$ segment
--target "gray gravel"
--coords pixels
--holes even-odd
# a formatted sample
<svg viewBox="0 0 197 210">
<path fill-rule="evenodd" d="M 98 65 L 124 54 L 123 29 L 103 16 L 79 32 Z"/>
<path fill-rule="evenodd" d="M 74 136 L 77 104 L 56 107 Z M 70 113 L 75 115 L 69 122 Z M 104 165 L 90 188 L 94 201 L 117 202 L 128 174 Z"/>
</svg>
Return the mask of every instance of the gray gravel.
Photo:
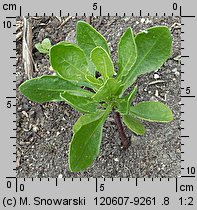
<svg viewBox="0 0 197 210">
<path fill-rule="evenodd" d="M 105 124 L 103 132 L 103 137 L 100 154 L 92 166 L 85 171 L 80 173 L 70 173 L 68 166 L 68 146 L 72 136 L 72 126 L 80 115 L 68 105 L 62 102 L 56 103 L 49 103 L 39 104 L 29 101 L 17 90 L 17 176 L 20 177 L 119 177 L 169 177 L 167 178 L 180 176 L 181 161 L 180 118 L 181 95 L 180 74 L 181 70 L 179 57 L 181 54 L 181 42 L 180 17 L 103 17 L 101 24 L 98 27 L 99 18 L 94 17 L 92 23 L 106 38 L 110 46 L 114 63 L 117 58 L 117 44 L 121 36 L 127 27 L 131 26 L 136 33 L 151 26 L 160 25 L 166 25 L 171 29 L 173 40 L 173 53 L 171 58 L 155 73 L 148 74 L 141 77 L 137 80 L 138 88 L 138 92 L 133 104 L 143 101 L 152 100 L 160 101 L 166 104 L 173 110 L 174 116 L 174 121 L 166 124 L 145 122 L 146 134 L 142 136 L 137 136 L 125 127 L 126 134 L 131 141 L 131 145 L 127 151 L 124 151 L 121 146 L 118 132 L 112 115 L 109 117 Z M 32 18 L 33 26 L 33 45 L 38 42 L 47 37 L 54 43 L 66 39 L 74 42 L 76 21 L 81 18 L 72 17 L 63 25 L 57 31 L 57 29 L 67 17 L 60 19 L 53 17 Z M 49 62 L 48 57 L 37 52 L 34 47 L 33 56 L 37 68 L 33 73 L 33 78 L 45 74 L 52 74 L 53 72 L 49 70 Z M 17 87 L 27 79 L 23 68 L 21 55 L 22 44 L 20 39 L 17 43 Z M 21 23 L 20 18 L 16 22 Z"/>
</svg>

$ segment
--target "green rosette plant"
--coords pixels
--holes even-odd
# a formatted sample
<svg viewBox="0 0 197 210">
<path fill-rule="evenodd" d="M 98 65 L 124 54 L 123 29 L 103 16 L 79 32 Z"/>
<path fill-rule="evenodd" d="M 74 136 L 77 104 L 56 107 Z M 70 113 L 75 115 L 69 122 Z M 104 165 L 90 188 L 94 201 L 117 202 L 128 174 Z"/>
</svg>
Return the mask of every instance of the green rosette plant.
<svg viewBox="0 0 197 210">
<path fill-rule="evenodd" d="M 20 85 L 19 89 L 28 99 L 38 103 L 63 101 L 75 109 L 83 114 L 76 122 L 73 127 L 73 134 L 71 142 L 69 146 L 69 166 L 71 171 L 76 172 L 82 171 L 92 165 L 99 153 L 102 137 L 103 126 L 109 114 L 113 109 L 124 149 L 128 148 L 128 143 L 122 127 L 120 114 L 126 126 L 137 135 L 142 135 L 146 132 L 141 120 L 164 123 L 169 122 L 173 120 L 173 115 L 171 109 L 161 102 L 145 101 L 133 106 L 132 102 L 137 91 L 137 85 L 132 89 L 130 93 L 125 94 L 125 92 L 135 81 L 138 76 L 154 71 L 161 67 L 166 60 L 171 56 L 172 46 L 172 39 L 168 27 L 164 26 L 158 26 L 149 28 L 141 32 L 134 36 L 132 29 L 129 26 L 120 39 L 118 46 L 118 72 L 116 76 L 108 45 L 104 37 L 90 25 L 83 21 L 78 21 L 77 25 L 76 34 L 77 44 L 65 42 L 61 42 L 51 47 L 49 53 L 51 65 L 56 74 L 43 76 L 26 81 Z M 100 77 L 96 77 L 96 72 L 100 72 Z"/>
</svg>

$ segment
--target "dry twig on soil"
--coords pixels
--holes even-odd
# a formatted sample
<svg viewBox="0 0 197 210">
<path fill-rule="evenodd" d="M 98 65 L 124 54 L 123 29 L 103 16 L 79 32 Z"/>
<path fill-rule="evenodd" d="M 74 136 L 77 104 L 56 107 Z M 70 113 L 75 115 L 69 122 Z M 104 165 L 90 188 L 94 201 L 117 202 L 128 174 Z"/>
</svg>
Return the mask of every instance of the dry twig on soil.
<svg viewBox="0 0 197 210">
<path fill-rule="evenodd" d="M 32 49 L 32 27 L 30 21 L 24 17 L 23 19 L 24 23 L 23 28 L 23 53 L 22 51 L 23 58 L 23 62 L 26 75 L 27 73 L 28 79 L 31 79 L 32 77 L 33 66 Z"/>
</svg>

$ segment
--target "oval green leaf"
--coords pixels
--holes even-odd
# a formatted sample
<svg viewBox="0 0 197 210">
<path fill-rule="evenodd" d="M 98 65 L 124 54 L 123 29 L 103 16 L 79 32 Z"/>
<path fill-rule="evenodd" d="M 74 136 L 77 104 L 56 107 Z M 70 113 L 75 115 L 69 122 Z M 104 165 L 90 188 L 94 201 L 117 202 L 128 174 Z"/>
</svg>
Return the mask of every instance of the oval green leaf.
<svg viewBox="0 0 197 210">
<path fill-rule="evenodd" d="M 83 49 L 87 57 L 89 58 L 91 52 L 95 47 L 100 46 L 109 54 L 110 54 L 109 48 L 107 43 L 104 37 L 90 25 L 87 23 L 83 21 L 78 21 L 77 26 L 77 35 L 76 33 L 77 44 L 81 47 L 79 48 Z"/>
<path fill-rule="evenodd" d="M 56 76 L 48 75 L 44 76 L 43 76 L 29 80 L 26 81 L 20 85 L 19 90 L 29 99 L 33 101 L 41 103 L 45 102 L 54 101 L 63 101 L 61 97 L 60 98 L 60 93 L 62 93 L 65 91 L 82 91 L 86 92 L 88 91 L 83 90 L 79 87 L 70 82 L 60 78 Z"/>
<path fill-rule="evenodd" d="M 161 67 L 166 60 L 171 56 L 172 49 L 171 44 L 172 46 L 172 41 L 171 34 L 167 26 L 157 26 L 157 27 L 153 27 L 146 30 L 137 34 L 135 38 L 135 40 L 137 48 L 137 53 L 138 53 L 136 62 L 135 63 L 131 70 L 128 74 L 124 79 L 125 83 L 126 84 L 124 89 L 126 90 L 135 80 L 139 75 L 151 72 L 156 70 Z"/>
<path fill-rule="evenodd" d="M 118 45 L 118 73 L 117 78 L 121 78 L 120 79 L 124 76 L 128 74 L 135 62 L 137 57 L 137 50 L 133 33 L 132 29 L 129 27 L 124 33 L 122 36 Z"/>
<path fill-rule="evenodd" d="M 65 45 L 61 44 L 57 44 L 50 49 L 50 61 L 53 69 L 60 75 L 65 79 L 77 82 L 87 82 L 85 76 L 88 72 L 88 65 L 85 54 L 84 53 L 80 48 L 76 46 L 71 44 Z"/>
<path fill-rule="evenodd" d="M 143 124 L 141 122 L 131 115 L 123 115 L 123 120 L 125 124 L 126 124 L 129 129 L 138 135 L 143 135 L 145 132 L 145 128 Z"/>
<path fill-rule="evenodd" d="M 88 61 L 89 69 L 90 73 L 94 76 L 96 71 L 95 67 L 91 61 L 90 58 L 90 54 L 91 52 L 95 47 L 100 46 L 109 54 L 110 54 L 109 48 L 107 42 L 103 36 L 90 25 L 87 23 L 83 21 L 78 21 L 77 26 L 77 30 L 76 35 L 77 43 L 80 47 L 80 48 L 84 50 L 86 56 Z"/>
<path fill-rule="evenodd" d="M 106 80 L 114 75 L 114 68 L 113 63 L 108 53 L 101 47 L 97 47 L 93 49 L 90 55 L 91 60 L 94 64 L 96 68 L 97 71 L 100 72 L 100 73 L 104 79 L 105 80 Z"/>
<path fill-rule="evenodd" d="M 82 123 L 77 129 L 73 136 L 72 140 L 70 144 L 69 153 L 69 164 L 70 170 L 74 172 L 78 172 L 82 170 L 84 170 L 91 165 L 97 156 L 98 156 L 101 142 L 103 124 L 111 109 L 107 109 L 103 114 L 97 114 L 100 116 L 96 117 L 93 113 L 93 119 L 96 119 L 88 123 Z"/>
<path fill-rule="evenodd" d="M 158 102 L 142 102 L 140 103 L 139 103 L 135 106 L 131 106 L 130 109 L 130 114 L 134 115 L 137 117 L 147 121 L 156 122 L 169 122 L 173 120 L 173 114 L 170 108 L 163 104 L 164 103 Z"/>
</svg>

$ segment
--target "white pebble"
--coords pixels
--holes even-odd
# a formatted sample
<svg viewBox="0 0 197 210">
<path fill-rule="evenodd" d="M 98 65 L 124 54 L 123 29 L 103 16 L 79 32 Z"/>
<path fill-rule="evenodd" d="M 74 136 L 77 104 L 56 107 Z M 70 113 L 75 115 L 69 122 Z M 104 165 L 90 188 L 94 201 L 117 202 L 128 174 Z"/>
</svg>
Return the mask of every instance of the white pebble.
<svg viewBox="0 0 197 210">
<path fill-rule="evenodd" d="M 145 22 L 145 24 L 151 23 L 152 21 L 147 18 Z"/>
<path fill-rule="evenodd" d="M 59 173 L 58 178 L 62 178 L 63 176 L 64 175 L 60 174 Z"/>
<path fill-rule="evenodd" d="M 157 89 L 155 92 L 155 96 L 158 97 L 159 95 L 159 93 Z"/>
<path fill-rule="evenodd" d="M 126 23 L 127 22 L 130 20 L 130 17 L 127 17 L 124 19 Z"/>
<path fill-rule="evenodd" d="M 145 18 L 142 18 L 141 21 L 141 23 L 144 23 L 145 22 Z"/>
<path fill-rule="evenodd" d="M 114 158 L 114 161 L 117 162 L 120 160 L 118 158 Z"/>
<path fill-rule="evenodd" d="M 175 72 L 173 73 L 177 72 L 177 68 L 175 68 L 171 70 L 173 71 L 171 72 Z"/>
<path fill-rule="evenodd" d="M 154 79 L 159 79 L 161 77 L 157 74 L 154 74 Z"/>
<path fill-rule="evenodd" d="M 26 111 L 22 111 L 22 114 L 28 118 L 28 115 Z"/>
<path fill-rule="evenodd" d="M 34 125 L 33 125 L 33 131 L 36 132 L 40 129 L 36 126 Z"/>
</svg>

